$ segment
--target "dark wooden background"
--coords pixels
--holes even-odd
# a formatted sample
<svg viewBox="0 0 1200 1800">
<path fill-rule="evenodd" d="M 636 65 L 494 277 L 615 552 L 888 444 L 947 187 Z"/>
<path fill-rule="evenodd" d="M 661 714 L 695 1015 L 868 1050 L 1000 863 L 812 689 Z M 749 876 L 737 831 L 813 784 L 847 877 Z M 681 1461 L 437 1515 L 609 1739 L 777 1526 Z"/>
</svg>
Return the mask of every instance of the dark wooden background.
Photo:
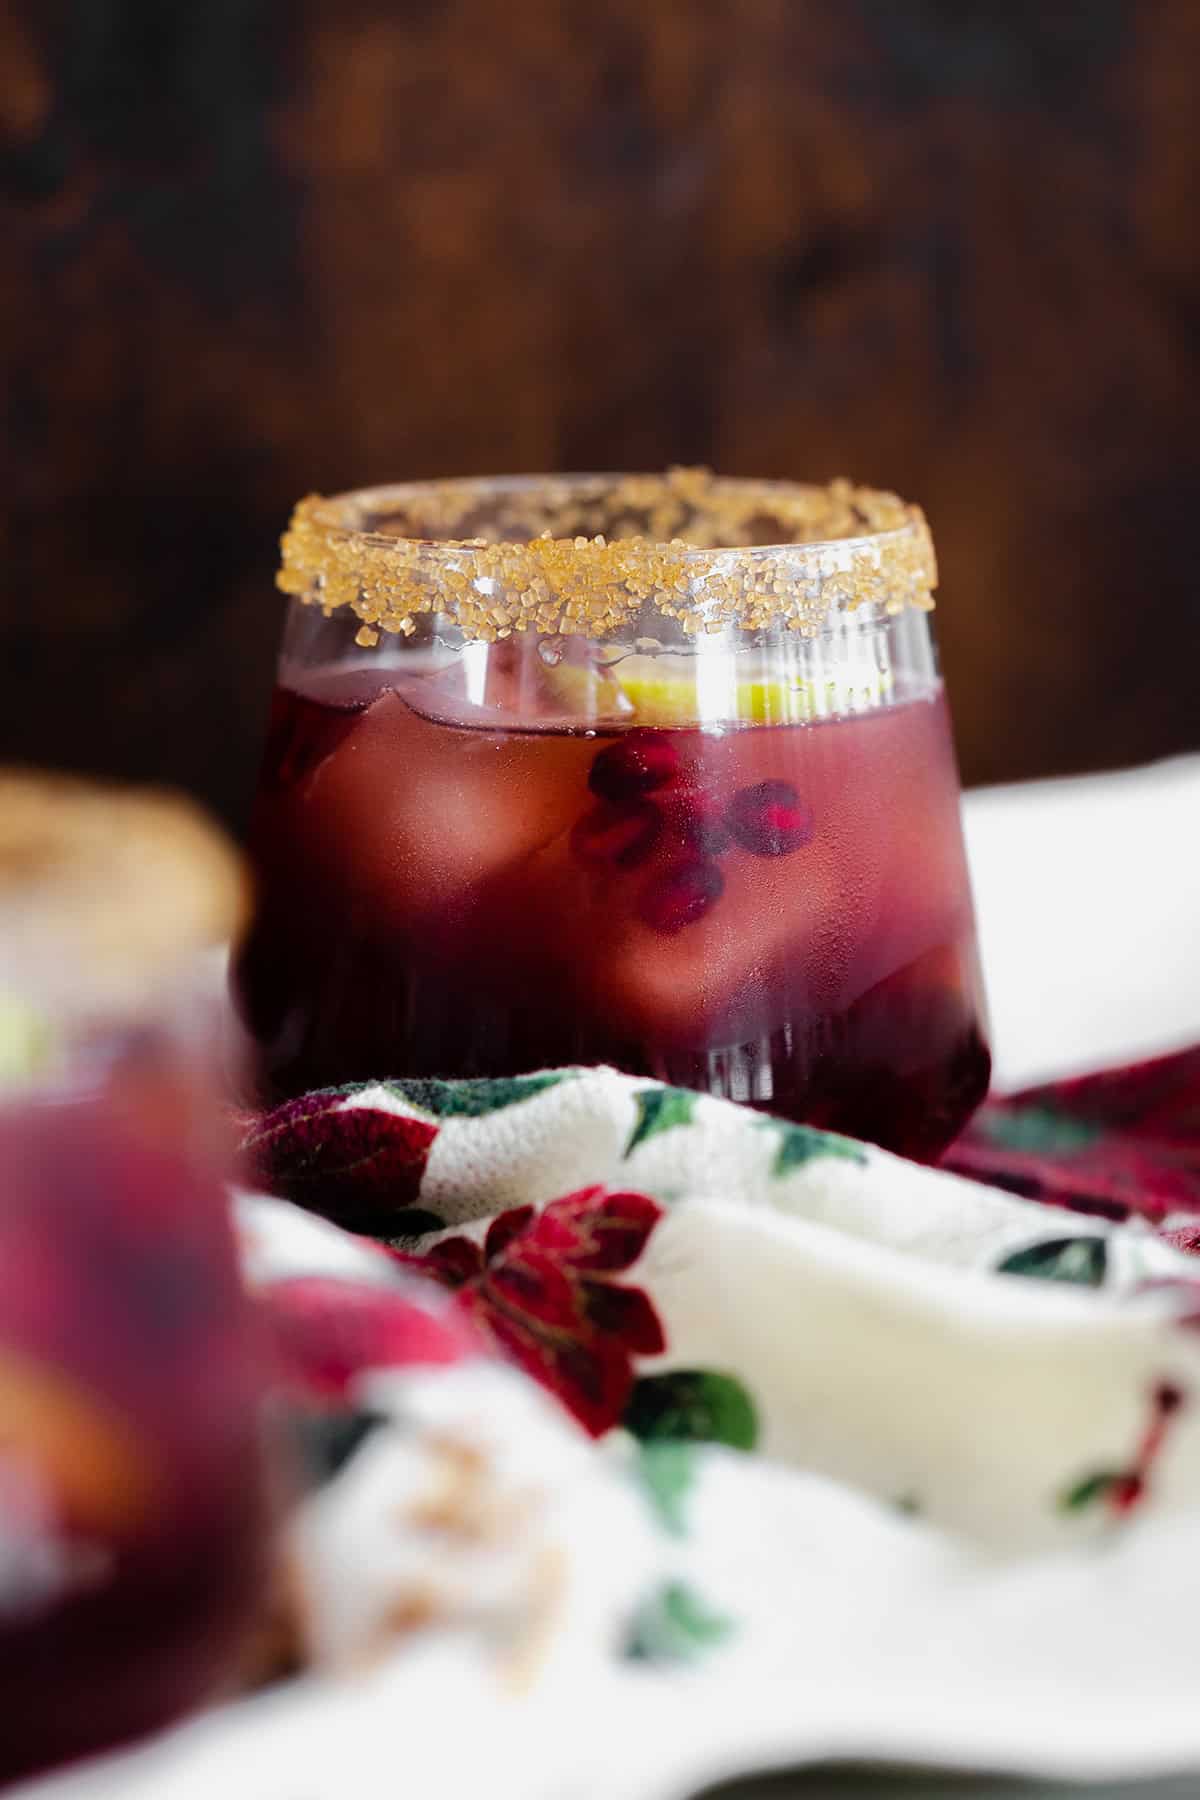
<svg viewBox="0 0 1200 1800">
<path fill-rule="evenodd" d="M 943 555 L 942 641 L 970 781 L 1112 764 L 1200 744 L 1200 616 L 1195 539 L 1200 519 L 1200 6 L 1193 0 L 649 0 L 0 0 L 0 173 L 5 207 L 0 352 L 5 362 L 0 752 L 182 782 L 240 822 L 251 781 L 280 612 L 270 586 L 277 534 L 297 493 L 414 474 L 707 462 L 732 472 L 855 477 L 894 486 L 927 504 Z"/>
</svg>

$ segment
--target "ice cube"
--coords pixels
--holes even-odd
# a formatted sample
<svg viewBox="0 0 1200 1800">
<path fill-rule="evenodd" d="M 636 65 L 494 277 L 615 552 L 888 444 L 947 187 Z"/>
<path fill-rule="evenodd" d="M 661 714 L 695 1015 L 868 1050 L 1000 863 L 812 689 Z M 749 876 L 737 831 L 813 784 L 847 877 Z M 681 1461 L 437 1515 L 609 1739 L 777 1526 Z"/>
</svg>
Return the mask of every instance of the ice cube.
<svg viewBox="0 0 1200 1800">
<path fill-rule="evenodd" d="M 538 928 L 576 994 L 580 1011 L 600 1017 L 619 1039 L 647 1040 L 693 1050 L 757 1040 L 806 1015 L 841 1012 L 872 987 L 955 934 L 963 911 L 947 894 L 941 872 L 923 858 L 914 867 L 889 860 L 897 846 L 884 844 L 879 857 L 866 856 L 835 834 L 784 857 L 769 860 L 734 848 L 716 862 L 725 887 L 702 915 L 676 930 L 655 929 L 652 911 L 638 905 L 645 883 L 661 878 L 671 851 L 660 845 L 648 862 L 633 869 L 582 866 L 556 846 L 534 858 L 526 874 L 527 889 L 544 911 Z"/>
<path fill-rule="evenodd" d="M 844 955 L 845 920 L 839 872 L 828 860 L 815 855 L 793 871 L 736 853 L 721 860 L 725 890 L 704 915 L 670 935 L 655 929 L 635 914 L 636 875 L 602 901 L 595 895 L 588 914 L 576 899 L 572 908 L 578 921 L 587 920 L 588 930 L 580 946 L 580 1003 L 595 1011 L 620 1036 L 691 1048 L 747 1041 L 768 1034 L 801 1012 L 826 1006 Z"/>
<path fill-rule="evenodd" d="M 486 903 L 488 884 L 567 831 L 586 802 L 586 771 L 595 747 L 585 741 L 465 729 L 420 719 L 394 692 L 386 692 L 372 704 L 351 736 L 321 767 L 309 786 L 300 827 L 335 888 L 350 895 L 370 924 L 401 927 L 459 916 L 465 907 Z"/>
</svg>

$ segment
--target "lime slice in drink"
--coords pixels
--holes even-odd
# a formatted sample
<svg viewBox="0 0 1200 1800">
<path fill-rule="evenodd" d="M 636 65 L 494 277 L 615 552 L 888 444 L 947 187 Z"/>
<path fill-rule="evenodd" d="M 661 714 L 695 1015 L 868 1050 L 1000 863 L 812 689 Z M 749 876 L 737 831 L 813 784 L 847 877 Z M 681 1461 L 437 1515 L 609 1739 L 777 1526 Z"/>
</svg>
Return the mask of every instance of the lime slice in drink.
<svg viewBox="0 0 1200 1800">
<path fill-rule="evenodd" d="M 0 1093 L 7 1087 L 20 1084 L 48 1071 L 53 1063 L 53 1046 L 51 1032 L 46 1020 L 27 1003 L 15 996 L 0 990 Z"/>
<path fill-rule="evenodd" d="M 617 719 L 637 724 L 680 727 L 735 722 L 762 724 L 801 723 L 878 704 L 889 696 L 893 675 L 870 665 L 846 670 L 820 678 L 766 675 L 739 678 L 732 659 L 722 659 L 709 668 L 699 661 L 667 668 L 654 657 L 629 656 L 604 669 L 565 663 L 546 671 L 547 686 L 572 716 L 593 719 Z"/>
</svg>

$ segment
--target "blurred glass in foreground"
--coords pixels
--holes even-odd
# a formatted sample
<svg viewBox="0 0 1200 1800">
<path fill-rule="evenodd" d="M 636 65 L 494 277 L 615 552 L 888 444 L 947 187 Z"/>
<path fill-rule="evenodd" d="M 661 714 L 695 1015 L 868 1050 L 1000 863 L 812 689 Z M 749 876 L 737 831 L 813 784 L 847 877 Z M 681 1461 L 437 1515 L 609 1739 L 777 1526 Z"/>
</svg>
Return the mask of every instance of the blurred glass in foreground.
<svg viewBox="0 0 1200 1800">
<path fill-rule="evenodd" d="M 163 1722 L 225 1681 L 260 1593 L 267 1531 L 259 1435 L 259 1362 L 254 1327 L 240 1280 L 223 1186 L 229 1149 L 218 1089 L 219 1015 L 203 973 L 202 947 L 233 930 L 241 907 L 241 876 L 227 846 L 181 802 L 92 788 L 69 780 L 0 772 L 0 1696 L 0 1781 L 117 1741 Z"/>
</svg>

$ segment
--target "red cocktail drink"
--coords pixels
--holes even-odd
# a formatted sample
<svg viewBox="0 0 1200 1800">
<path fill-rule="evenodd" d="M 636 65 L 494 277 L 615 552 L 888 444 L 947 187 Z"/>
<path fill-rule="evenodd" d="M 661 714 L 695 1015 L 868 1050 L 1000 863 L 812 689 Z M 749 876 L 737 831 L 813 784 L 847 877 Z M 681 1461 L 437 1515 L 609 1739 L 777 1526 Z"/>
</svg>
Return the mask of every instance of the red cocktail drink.
<svg viewBox="0 0 1200 1800">
<path fill-rule="evenodd" d="M 185 815 L 175 835 L 200 847 L 197 856 L 170 845 L 172 809 L 148 802 L 144 811 L 55 778 L 0 778 L 0 1395 L 0 1781 L 122 1740 L 166 1721 L 229 1680 L 262 1594 L 267 1526 L 260 1438 L 260 1361 L 256 1327 L 240 1278 L 224 1186 L 231 1143 L 212 1067 L 213 1035 L 202 994 L 183 973 L 199 903 L 175 883 L 200 883 L 228 856 Z M 127 811 L 141 819 L 129 836 Z"/>
<path fill-rule="evenodd" d="M 261 909 L 237 970 L 243 1012 L 259 1045 L 264 1086 L 281 1094 L 373 1075 L 495 1076 L 561 1063 L 606 1063 L 863 1136 L 917 1157 L 937 1156 L 984 1093 L 989 1068 L 949 720 L 922 612 L 866 618 L 814 642 L 775 623 L 705 634 L 694 644 L 643 610 L 614 642 L 578 632 L 514 632 L 488 643 L 436 620 L 405 644 L 364 645 L 342 623 L 300 612 L 276 695 L 253 831 Z"/>
<path fill-rule="evenodd" d="M 0 1693 L 0 1774 L 9 1775 L 119 1740 L 168 1719 L 205 1694 L 226 1673 L 260 1591 L 264 1529 L 256 1404 L 247 1320 L 220 1183 L 138 1116 L 168 1099 L 157 1079 L 153 1096 L 123 1077 L 88 1094 L 0 1106 L 0 1162 L 6 1170 L 0 1207 Z"/>
<path fill-rule="evenodd" d="M 863 714 L 813 723 L 729 729 L 637 728 L 611 734 L 448 721 L 416 709 L 411 687 L 385 684 L 372 697 L 336 676 L 277 694 L 254 837 L 266 906 L 241 963 L 243 990 L 271 1084 L 286 1092 L 374 1074 L 493 1075 L 569 1062 L 604 1063 L 729 1096 L 928 1156 L 942 1149 L 986 1087 L 988 1060 L 980 1029 L 980 992 L 947 715 L 940 688 Z"/>
</svg>

